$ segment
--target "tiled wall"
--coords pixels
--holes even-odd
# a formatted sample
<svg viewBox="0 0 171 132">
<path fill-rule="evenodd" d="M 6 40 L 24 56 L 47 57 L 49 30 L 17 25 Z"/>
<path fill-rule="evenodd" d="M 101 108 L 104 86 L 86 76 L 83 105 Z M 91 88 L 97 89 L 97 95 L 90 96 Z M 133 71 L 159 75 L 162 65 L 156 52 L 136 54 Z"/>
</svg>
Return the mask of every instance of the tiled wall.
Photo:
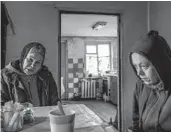
<svg viewBox="0 0 171 132">
<path fill-rule="evenodd" d="M 68 96 L 69 100 L 71 98 L 73 98 L 74 93 L 81 92 L 80 90 L 81 90 L 79 86 L 79 79 L 83 78 L 84 76 L 84 71 L 83 73 L 84 65 L 84 59 L 82 58 L 68 58 Z"/>
</svg>

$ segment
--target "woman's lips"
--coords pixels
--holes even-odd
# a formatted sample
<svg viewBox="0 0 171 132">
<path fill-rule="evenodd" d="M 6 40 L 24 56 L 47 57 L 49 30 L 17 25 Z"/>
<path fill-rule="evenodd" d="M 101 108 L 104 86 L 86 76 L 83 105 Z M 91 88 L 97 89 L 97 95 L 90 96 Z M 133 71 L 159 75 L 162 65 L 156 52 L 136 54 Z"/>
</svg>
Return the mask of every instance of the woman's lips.
<svg viewBox="0 0 171 132">
<path fill-rule="evenodd" d="M 144 81 L 148 82 L 151 81 L 147 78 L 140 78 Z"/>
<path fill-rule="evenodd" d="M 33 72 L 35 70 L 31 69 L 27 69 L 29 72 Z"/>
</svg>

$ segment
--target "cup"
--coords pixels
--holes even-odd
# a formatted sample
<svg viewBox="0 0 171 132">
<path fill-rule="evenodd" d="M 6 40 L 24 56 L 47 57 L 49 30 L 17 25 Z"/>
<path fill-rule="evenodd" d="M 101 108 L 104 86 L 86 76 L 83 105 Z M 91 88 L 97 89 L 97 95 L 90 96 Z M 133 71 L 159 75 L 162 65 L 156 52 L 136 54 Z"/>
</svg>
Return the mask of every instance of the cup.
<svg viewBox="0 0 171 132">
<path fill-rule="evenodd" d="M 2 113 L 3 117 L 2 115 L 3 119 L 2 121 L 3 121 L 2 125 L 3 124 L 4 129 L 7 128 L 10 121 L 10 119 L 13 115 L 13 111 L 5 111 Z"/>
<path fill-rule="evenodd" d="M 50 126 L 51 132 L 74 132 L 75 114 L 76 113 L 72 110 L 65 110 L 65 115 L 61 115 L 59 109 L 55 109 L 57 110 L 53 110 L 49 112 Z"/>
</svg>

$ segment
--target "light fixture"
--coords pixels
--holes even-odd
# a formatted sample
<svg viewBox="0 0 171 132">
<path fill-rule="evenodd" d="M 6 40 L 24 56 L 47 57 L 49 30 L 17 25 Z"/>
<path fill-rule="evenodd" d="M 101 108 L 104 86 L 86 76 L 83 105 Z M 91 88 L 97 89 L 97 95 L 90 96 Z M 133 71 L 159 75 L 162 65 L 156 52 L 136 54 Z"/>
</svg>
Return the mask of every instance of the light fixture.
<svg viewBox="0 0 171 132">
<path fill-rule="evenodd" d="M 94 30 L 98 30 L 106 26 L 107 22 L 103 21 L 100 21 L 96 23 L 92 26 L 93 31 Z"/>
</svg>

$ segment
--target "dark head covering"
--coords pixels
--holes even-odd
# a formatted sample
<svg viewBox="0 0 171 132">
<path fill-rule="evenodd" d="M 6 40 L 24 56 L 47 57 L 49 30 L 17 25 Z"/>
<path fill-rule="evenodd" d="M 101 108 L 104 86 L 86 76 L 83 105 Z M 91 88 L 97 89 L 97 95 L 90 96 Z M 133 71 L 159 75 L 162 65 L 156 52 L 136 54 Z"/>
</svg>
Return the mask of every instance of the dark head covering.
<svg viewBox="0 0 171 132">
<path fill-rule="evenodd" d="M 43 64 L 45 57 L 46 50 L 44 46 L 40 43 L 36 42 L 31 42 L 33 43 L 30 43 L 26 45 L 25 46 L 23 49 L 22 53 L 21 51 L 21 56 L 19 61 L 20 65 L 20 69 L 22 72 L 22 68 L 23 62 L 30 50 L 31 49 L 34 47 L 35 48 L 42 51 L 38 52 L 43 56 L 43 59 L 42 64 Z"/>
<path fill-rule="evenodd" d="M 159 34 L 157 31 L 152 30 L 138 41 L 137 41 L 135 46 L 132 49 L 129 56 L 130 62 L 133 67 L 134 71 L 136 70 L 132 64 L 131 54 L 136 52 L 137 53 L 142 55 L 150 61 L 155 68 L 159 75 L 165 86 L 171 86 L 171 80 L 170 82 L 171 76 L 171 50 L 165 39 L 161 36 Z"/>
<path fill-rule="evenodd" d="M 27 55 L 31 48 L 32 49 L 34 47 L 37 49 L 41 49 L 42 50 L 40 54 L 43 56 L 43 60 L 42 64 L 44 62 L 46 50 L 44 46 L 41 44 L 37 42 L 33 42 L 28 44 L 23 48 L 23 51 L 21 53 L 20 62 L 22 66 L 23 62 Z"/>
<path fill-rule="evenodd" d="M 42 65 L 43 65 L 45 57 L 46 50 L 44 46 L 40 43 L 36 42 L 31 42 L 33 43 L 30 43 L 26 45 L 25 46 L 23 49 L 22 53 L 21 51 L 21 55 L 20 59 L 12 62 L 11 63 L 12 66 L 21 72 L 23 72 L 22 69 L 23 62 L 30 50 L 31 49 L 34 47 L 35 48 L 39 50 L 41 52 L 39 52 L 43 57 Z M 43 67 L 45 67 L 44 65 Z"/>
</svg>

